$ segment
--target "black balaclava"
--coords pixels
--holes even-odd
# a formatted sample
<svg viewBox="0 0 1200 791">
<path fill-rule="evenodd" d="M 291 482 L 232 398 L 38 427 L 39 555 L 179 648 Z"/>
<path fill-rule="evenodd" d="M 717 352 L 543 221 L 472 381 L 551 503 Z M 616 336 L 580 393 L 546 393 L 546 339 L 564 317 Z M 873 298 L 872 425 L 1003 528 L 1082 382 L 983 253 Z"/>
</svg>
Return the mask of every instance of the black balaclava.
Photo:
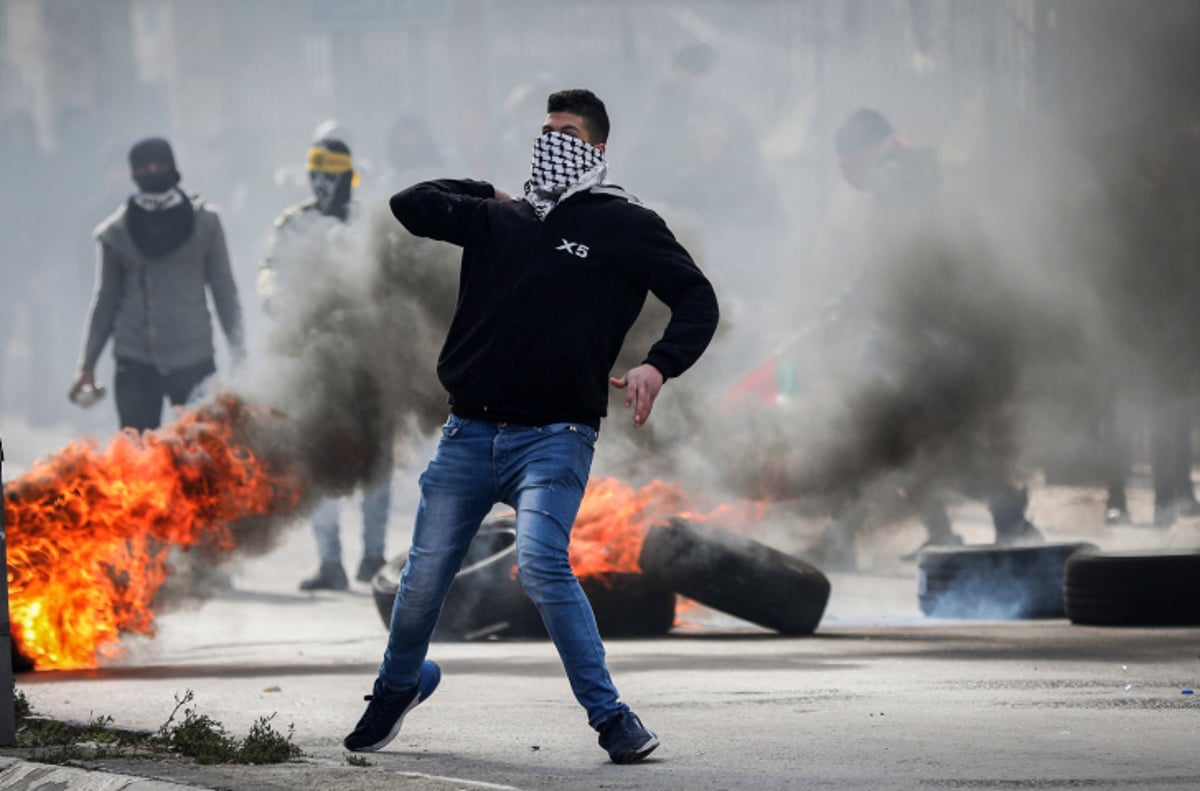
<svg viewBox="0 0 1200 791">
<path fill-rule="evenodd" d="M 337 217 L 344 221 L 348 218 L 349 206 L 355 174 L 348 146 L 340 140 L 327 138 L 316 142 L 309 151 L 307 165 L 311 186 L 319 211 L 324 214 Z"/>
<path fill-rule="evenodd" d="M 173 152 L 169 143 L 163 138 L 154 137 L 141 140 L 132 147 L 129 153 L 130 168 L 134 173 L 133 178 L 140 191 L 151 194 L 160 194 L 168 191 L 179 183 L 181 177 L 176 168 Z M 136 169 L 155 163 L 169 165 L 170 171 L 136 174 Z"/>
<path fill-rule="evenodd" d="M 169 142 L 161 138 L 146 138 L 130 148 L 129 159 L 133 178 L 140 192 L 130 197 L 126 209 L 126 225 L 133 242 L 144 255 L 151 258 L 160 257 L 179 247 L 191 237 L 195 223 L 194 206 L 176 186 L 180 179 Z M 169 166 L 169 170 L 153 173 L 136 173 L 137 168 L 156 163 Z"/>
</svg>

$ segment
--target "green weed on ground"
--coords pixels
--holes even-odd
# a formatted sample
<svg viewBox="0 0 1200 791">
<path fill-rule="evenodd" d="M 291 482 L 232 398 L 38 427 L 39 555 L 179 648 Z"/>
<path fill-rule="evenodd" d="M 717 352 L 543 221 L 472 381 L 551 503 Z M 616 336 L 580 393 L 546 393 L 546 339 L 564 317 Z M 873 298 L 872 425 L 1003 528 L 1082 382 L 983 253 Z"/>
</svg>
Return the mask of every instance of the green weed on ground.
<svg viewBox="0 0 1200 791">
<path fill-rule="evenodd" d="M 202 764 L 261 764 L 280 763 L 300 758 L 304 754 L 293 741 L 295 726 L 289 725 L 286 734 L 280 733 L 272 724 L 275 715 L 260 717 L 252 726 L 244 740 L 229 735 L 223 725 L 190 706 L 194 699 L 193 691 L 189 690 L 175 698 L 175 708 L 154 734 L 117 729 L 110 716 L 95 717 L 83 726 L 37 717 L 24 694 L 17 691 L 15 698 L 18 746 L 32 749 L 30 759 L 50 763 L 62 763 L 70 760 L 121 757 L 163 758 L 172 754 L 182 755 Z"/>
</svg>

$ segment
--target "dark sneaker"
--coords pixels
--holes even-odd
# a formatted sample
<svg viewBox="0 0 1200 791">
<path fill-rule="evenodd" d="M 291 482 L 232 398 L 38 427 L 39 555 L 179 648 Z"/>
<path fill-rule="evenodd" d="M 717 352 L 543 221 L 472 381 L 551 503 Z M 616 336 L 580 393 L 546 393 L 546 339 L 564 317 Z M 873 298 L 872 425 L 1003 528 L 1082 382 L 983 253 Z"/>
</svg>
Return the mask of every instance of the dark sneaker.
<svg viewBox="0 0 1200 791">
<path fill-rule="evenodd" d="M 434 661 L 426 660 L 423 664 L 417 686 L 401 692 L 395 692 L 385 686 L 380 678 L 376 680 L 371 695 L 363 696 L 369 705 L 352 732 L 342 741 L 346 749 L 357 752 L 366 752 L 379 750 L 393 740 L 400 730 L 405 716 L 434 692 L 439 684 L 441 675 L 440 667 Z"/>
<path fill-rule="evenodd" d="M 299 586 L 300 590 L 305 591 L 325 590 L 344 591 L 348 589 L 349 583 L 345 572 L 340 563 L 322 563 L 316 575 L 302 581 Z"/>
<path fill-rule="evenodd" d="M 1000 546 L 1016 547 L 1040 545 L 1045 543 L 1045 537 L 1039 529 L 1026 519 L 1021 519 L 1002 531 L 997 531 L 995 545 Z"/>
<path fill-rule="evenodd" d="M 636 714 L 626 711 L 610 718 L 599 726 L 599 745 L 607 751 L 613 763 L 624 764 L 634 763 L 642 760 L 657 748 L 659 742 L 655 733 L 646 729 Z"/>
<path fill-rule="evenodd" d="M 385 558 L 381 556 L 366 556 L 361 561 L 356 573 L 356 581 L 363 583 L 369 583 L 380 569 L 386 564 Z"/>
</svg>

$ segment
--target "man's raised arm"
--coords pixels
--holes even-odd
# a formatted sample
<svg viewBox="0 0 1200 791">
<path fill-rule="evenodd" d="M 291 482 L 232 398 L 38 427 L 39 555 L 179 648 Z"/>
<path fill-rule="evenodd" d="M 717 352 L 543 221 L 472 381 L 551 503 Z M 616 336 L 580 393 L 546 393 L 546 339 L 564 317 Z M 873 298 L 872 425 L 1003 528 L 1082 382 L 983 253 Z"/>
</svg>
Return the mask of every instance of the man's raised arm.
<svg viewBox="0 0 1200 791">
<path fill-rule="evenodd" d="M 471 180 L 435 180 L 422 182 L 394 195 L 390 200 L 390 207 L 393 214 L 407 230 L 415 235 L 463 245 L 466 239 L 471 219 L 484 200 L 497 198 L 495 187 L 486 182 Z"/>
</svg>

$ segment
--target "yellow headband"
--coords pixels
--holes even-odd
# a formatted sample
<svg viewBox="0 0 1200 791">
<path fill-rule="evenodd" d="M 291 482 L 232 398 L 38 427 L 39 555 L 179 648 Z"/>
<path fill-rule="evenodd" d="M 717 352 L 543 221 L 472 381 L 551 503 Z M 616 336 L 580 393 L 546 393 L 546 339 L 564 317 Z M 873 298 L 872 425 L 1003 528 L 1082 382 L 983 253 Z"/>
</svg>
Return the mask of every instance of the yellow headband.
<svg viewBox="0 0 1200 791">
<path fill-rule="evenodd" d="M 342 173 L 353 169 L 351 156 L 340 152 L 334 152 L 318 147 L 309 148 L 307 163 L 307 169 L 311 171 L 334 174 Z"/>
<path fill-rule="evenodd" d="M 351 156 L 345 153 L 335 152 L 319 147 L 313 147 L 309 149 L 307 160 L 307 171 L 335 174 L 344 173 L 353 169 Z M 358 172 L 354 172 L 351 182 L 351 187 L 357 187 L 360 180 Z"/>
</svg>

